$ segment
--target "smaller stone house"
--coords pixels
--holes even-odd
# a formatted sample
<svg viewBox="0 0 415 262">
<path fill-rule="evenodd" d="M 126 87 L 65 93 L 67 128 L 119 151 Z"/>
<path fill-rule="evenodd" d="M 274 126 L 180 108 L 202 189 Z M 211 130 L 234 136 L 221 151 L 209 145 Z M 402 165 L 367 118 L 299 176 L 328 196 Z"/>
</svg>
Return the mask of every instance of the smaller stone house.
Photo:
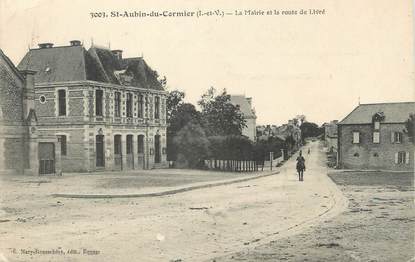
<svg viewBox="0 0 415 262">
<path fill-rule="evenodd" d="M 38 126 L 38 120 L 35 108 L 35 101 L 34 78 L 35 71 L 27 70 L 18 70 L 7 56 L 0 49 L 0 174 L 16 174 L 37 175 L 43 172 L 44 169 L 48 169 L 52 173 L 57 174 L 61 173 L 60 150 L 60 144 L 55 136 L 50 136 L 39 133 Z"/>
<path fill-rule="evenodd" d="M 338 124 L 338 147 L 339 167 L 347 169 L 379 169 L 403 171 L 407 171 L 414 170 L 414 145 L 409 136 L 405 123 L 409 118 L 410 114 L 415 113 L 415 102 L 405 102 L 403 103 L 392 103 L 362 104 L 357 107 Z"/>
<path fill-rule="evenodd" d="M 256 115 L 255 110 L 252 106 L 252 98 L 250 97 L 246 97 L 243 95 L 230 95 L 230 100 L 233 105 L 237 105 L 242 113 L 246 121 L 246 127 L 244 127 L 242 131 L 242 135 L 247 136 L 250 140 L 255 142 L 257 134 L 256 133 Z"/>
</svg>

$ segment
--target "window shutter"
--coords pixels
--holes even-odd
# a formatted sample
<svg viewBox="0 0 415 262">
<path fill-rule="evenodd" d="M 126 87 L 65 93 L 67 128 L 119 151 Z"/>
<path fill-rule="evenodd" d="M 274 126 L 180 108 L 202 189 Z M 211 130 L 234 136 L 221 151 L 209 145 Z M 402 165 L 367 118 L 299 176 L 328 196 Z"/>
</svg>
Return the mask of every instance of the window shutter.
<svg viewBox="0 0 415 262">
<path fill-rule="evenodd" d="M 394 142 L 395 135 L 394 137 L 394 133 L 392 130 L 391 135 L 391 142 L 394 143 L 395 141 Z"/>
<path fill-rule="evenodd" d="M 409 152 L 404 153 L 406 154 L 405 157 L 405 163 L 408 164 L 409 164 Z"/>
<path fill-rule="evenodd" d="M 395 164 L 398 164 L 398 153 L 395 153 Z"/>
</svg>

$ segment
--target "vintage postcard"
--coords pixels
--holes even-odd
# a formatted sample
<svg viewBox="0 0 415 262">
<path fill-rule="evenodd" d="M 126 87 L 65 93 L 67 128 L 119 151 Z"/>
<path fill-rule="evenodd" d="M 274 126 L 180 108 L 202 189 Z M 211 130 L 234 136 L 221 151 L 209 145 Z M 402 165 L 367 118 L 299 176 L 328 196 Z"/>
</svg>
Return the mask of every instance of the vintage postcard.
<svg viewBox="0 0 415 262">
<path fill-rule="evenodd" d="M 157 0 L 0 0 L 0 262 L 23 261 L 287 261 L 415 261 L 414 160 L 415 156 L 414 1 L 369 0 L 365 1 L 246 0 L 214 1 L 184 0 L 165 1 Z"/>
</svg>

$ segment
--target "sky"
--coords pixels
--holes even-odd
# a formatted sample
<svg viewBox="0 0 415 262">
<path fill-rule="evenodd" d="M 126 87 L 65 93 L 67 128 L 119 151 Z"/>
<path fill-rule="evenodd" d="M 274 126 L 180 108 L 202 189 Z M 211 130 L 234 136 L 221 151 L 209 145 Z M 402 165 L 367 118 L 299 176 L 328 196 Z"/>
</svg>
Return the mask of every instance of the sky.
<svg viewBox="0 0 415 262">
<path fill-rule="evenodd" d="M 310 121 L 320 124 L 336 119 L 341 120 L 360 103 L 369 103 L 414 101 L 414 38 L 412 1 L 368 0 L 325 0 L 305 1 L 301 0 L 255 1 L 194 1 L 186 0 L 158 1 L 141 1 L 119 0 L 115 1 L 47 0 L 0 0 L 0 47 L 17 65 L 29 48 L 36 48 L 39 42 L 52 42 L 57 46 L 68 45 L 70 40 L 80 39 L 88 49 L 92 42 L 97 45 L 123 50 L 123 57 L 143 56 L 147 63 L 161 75 L 166 76 L 170 90 L 178 89 L 184 91 L 188 102 L 195 103 L 209 87 L 224 88 L 231 94 L 243 94 L 253 98 L 253 105 L 257 113 L 257 124 L 282 124 L 302 113 Z M 91 18 L 90 12 L 137 11 L 201 11 L 218 10 L 234 14 L 236 10 L 270 10 L 289 11 L 315 9 L 324 10 L 324 15 L 282 15 L 202 17 Z"/>
</svg>

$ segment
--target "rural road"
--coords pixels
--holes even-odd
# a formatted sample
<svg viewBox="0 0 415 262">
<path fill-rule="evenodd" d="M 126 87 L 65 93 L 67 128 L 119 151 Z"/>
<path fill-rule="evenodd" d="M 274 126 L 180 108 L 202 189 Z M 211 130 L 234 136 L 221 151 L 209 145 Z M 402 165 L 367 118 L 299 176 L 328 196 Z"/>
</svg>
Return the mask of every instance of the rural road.
<svg viewBox="0 0 415 262">
<path fill-rule="evenodd" d="M 305 154 L 307 169 L 304 176 L 305 182 L 299 182 L 295 172 L 295 157 L 285 163 L 281 170 L 280 174 L 240 183 L 196 190 L 168 196 L 131 199 L 60 199 L 58 205 L 55 198 L 50 197 L 37 201 L 30 209 L 31 216 L 22 223 L 2 223 L 0 235 L 0 261 L 5 258 L 13 261 L 176 261 L 209 261 L 213 258 L 262 244 L 299 232 L 303 229 L 341 213 L 347 207 L 347 201 L 332 181 L 327 177 L 324 162 L 324 155 L 320 150 L 317 141 L 305 146 L 304 153 L 309 146 L 312 150 L 310 155 Z M 36 250 L 62 249 L 66 254 L 44 255 L 32 254 L 20 254 L 20 249 Z M 70 249 L 81 253 L 67 254 Z M 13 254 L 13 247 L 18 251 Z M 91 253 L 83 253 L 85 249 Z"/>
</svg>

